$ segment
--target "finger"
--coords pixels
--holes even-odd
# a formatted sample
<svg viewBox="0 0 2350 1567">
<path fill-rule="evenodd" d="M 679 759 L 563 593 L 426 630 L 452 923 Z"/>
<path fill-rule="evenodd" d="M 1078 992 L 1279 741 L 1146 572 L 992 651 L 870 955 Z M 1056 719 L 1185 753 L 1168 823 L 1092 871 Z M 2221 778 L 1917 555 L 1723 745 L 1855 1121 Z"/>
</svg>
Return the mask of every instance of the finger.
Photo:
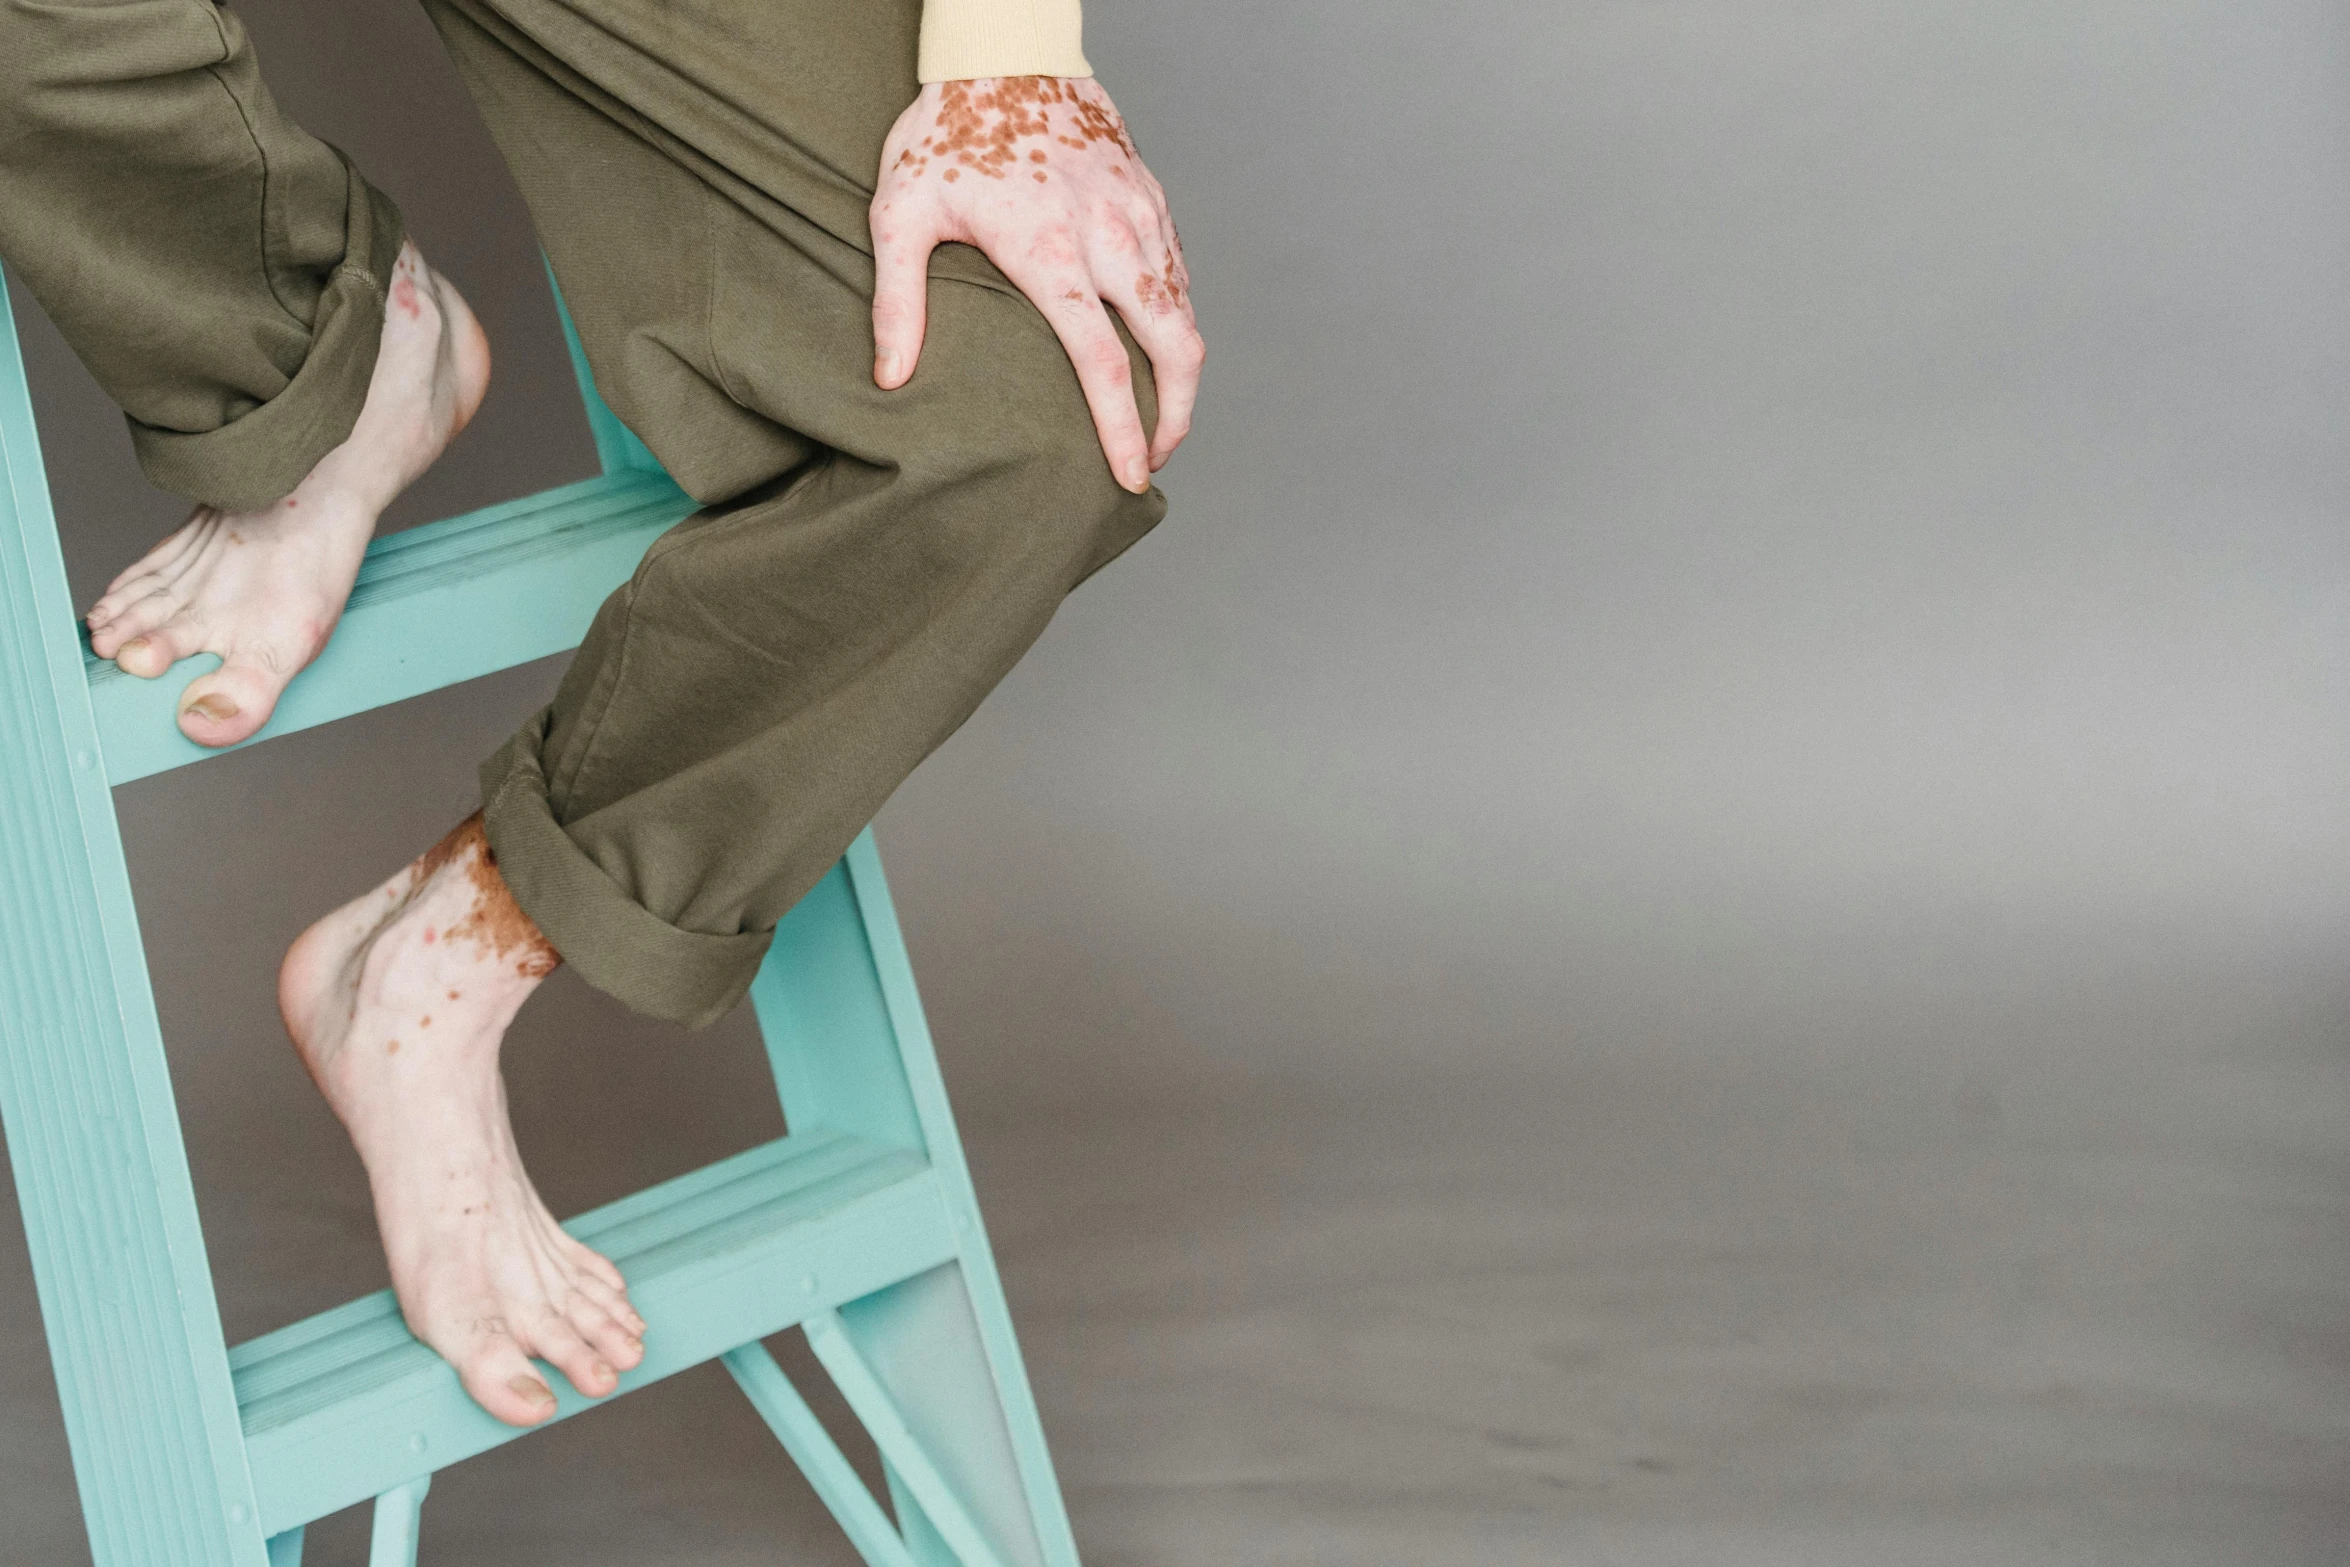
<svg viewBox="0 0 2350 1567">
<path fill-rule="evenodd" d="M 1205 346 L 1170 262 L 1137 269 L 1128 258 L 1112 253 L 1096 271 L 1104 280 L 1102 294 L 1118 311 L 1151 362 L 1157 397 L 1157 418 L 1150 442 L 1150 469 L 1160 469 L 1188 433 L 1204 360 Z"/>
<path fill-rule="evenodd" d="M 925 336 L 928 262 L 940 239 L 934 217 L 925 209 L 913 209 L 895 198 L 876 202 L 871 218 L 876 270 L 873 317 L 876 352 L 874 375 L 877 384 L 888 391 L 904 385 L 914 372 Z"/>
<path fill-rule="evenodd" d="M 1112 325 L 1097 293 L 1082 274 L 1072 271 L 1008 276 L 1040 308 L 1072 361 L 1112 473 L 1121 486 L 1139 495 L 1148 490 L 1150 470 L 1147 445 L 1134 395 L 1131 364 L 1125 344 Z"/>
</svg>

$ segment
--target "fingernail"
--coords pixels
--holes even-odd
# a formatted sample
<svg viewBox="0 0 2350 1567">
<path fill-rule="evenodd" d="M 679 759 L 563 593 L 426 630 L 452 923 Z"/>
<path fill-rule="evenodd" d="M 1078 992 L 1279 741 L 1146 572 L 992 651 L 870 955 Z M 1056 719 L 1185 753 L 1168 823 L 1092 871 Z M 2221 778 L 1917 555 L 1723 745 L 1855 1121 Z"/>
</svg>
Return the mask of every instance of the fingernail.
<svg viewBox="0 0 2350 1567">
<path fill-rule="evenodd" d="M 884 350 L 877 358 L 876 373 L 879 380 L 885 384 L 893 383 L 898 379 L 901 360 L 900 354 L 894 350 Z"/>
<path fill-rule="evenodd" d="M 188 705 L 184 712 L 201 716 L 214 721 L 224 721 L 238 716 L 241 710 L 234 702 L 219 694 L 209 694 Z"/>
<path fill-rule="evenodd" d="M 1129 461 L 1125 471 L 1125 486 L 1136 493 L 1142 493 L 1148 489 L 1150 471 L 1147 459 L 1138 457 Z"/>
<path fill-rule="evenodd" d="M 556 1402 L 551 1392 L 543 1382 L 532 1376 L 519 1374 L 509 1379 L 508 1387 L 534 1405 L 552 1407 Z"/>
</svg>

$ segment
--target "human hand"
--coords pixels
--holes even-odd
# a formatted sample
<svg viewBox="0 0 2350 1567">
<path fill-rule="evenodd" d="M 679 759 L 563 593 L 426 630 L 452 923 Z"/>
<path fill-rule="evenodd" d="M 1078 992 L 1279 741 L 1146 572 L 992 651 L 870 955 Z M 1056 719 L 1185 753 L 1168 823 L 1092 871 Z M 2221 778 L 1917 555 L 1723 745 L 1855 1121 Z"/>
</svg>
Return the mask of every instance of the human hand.
<svg viewBox="0 0 2350 1567">
<path fill-rule="evenodd" d="M 1075 366 L 1112 472 L 1125 488 L 1140 494 L 1187 433 L 1205 349 L 1192 313 L 1181 247 L 1160 185 L 1144 167 L 1109 96 L 1091 79 L 1028 76 L 926 84 L 889 133 L 870 215 L 877 269 L 874 315 L 877 384 L 895 390 L 912 377 L 924 337 L 928 258 L 938 244 L 955 240 L 978 247 L 1046 316 Z M 1103 309 L 1115 308 L 1151 361 L 1159 403 L 1155 434 L 1146 441 L 1134 394 L 1128 352 Z"/>
</svg>

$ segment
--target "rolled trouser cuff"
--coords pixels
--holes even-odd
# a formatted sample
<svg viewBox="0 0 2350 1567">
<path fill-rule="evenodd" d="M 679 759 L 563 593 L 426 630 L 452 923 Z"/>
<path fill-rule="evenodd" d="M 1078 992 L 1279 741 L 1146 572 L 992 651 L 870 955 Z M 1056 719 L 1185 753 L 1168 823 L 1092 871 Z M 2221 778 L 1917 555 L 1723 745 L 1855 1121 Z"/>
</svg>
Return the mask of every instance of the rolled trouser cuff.
<svg viewBox="0 0 2350 1567">
<path fill-rule="evenodd" d="M 540 714 L 480 767 L 486 833 L 500 870 L 515 899 L 559 954 L 591 984 L 643 1014 L 700 1029 L 724 1016 L 746 993 L 772 941 L 770 932 L 715 934 L 683 930 L 646 909 L 575 842 L 553 815 L 542 758 L 552 710 Z"/>
<path fill-rule="evenodd" d="M 163 490 L 226 510 L 256 510 L 290 494 L 326 454 L 347 440 L 364 406 L 380 344 L 387 289 L 405 237 L 403 218 L 392 200 L 369 185 L 345 156 L 348 180 L 345 259 L 333 272 L 319 297 L 308 354 L 291 380 L 270 400 L 216 429 L 192 434 L 129 421 L 134 449 L 149 481 Z"/>
</svg>

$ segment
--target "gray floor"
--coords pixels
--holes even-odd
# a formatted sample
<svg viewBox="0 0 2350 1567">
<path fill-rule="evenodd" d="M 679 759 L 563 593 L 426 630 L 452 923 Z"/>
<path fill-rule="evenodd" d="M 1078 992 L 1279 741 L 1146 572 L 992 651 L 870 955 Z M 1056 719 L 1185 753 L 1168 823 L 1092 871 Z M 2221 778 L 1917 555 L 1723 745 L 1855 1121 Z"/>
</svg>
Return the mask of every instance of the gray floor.
<svg viewBox="0 0 2350 1567">
<path fill-rule="evenodd" d="M 2350 1531 L 2350 1407 L 2339 1375 L 2350 1308 L 2339 1088 L 2320 1092 L 2293 1020 L 2219 1036 L 2130 1009 L 2129 1071 L 1962 1070 L 1904 1049 L 1796 1063 L 1569 1053 L 1547 1074 L 1374 1074 L 1087 1102 L 950 1048 L 980 1182 L 1082 1542 L 1096 1564 L 1366 1563 L 2312 1563 L 2342 1560 Z M 433 1563 L 710 1563 L 853 1560 L 726 1381 L 705 1369 L 441 1477 L 426 1538 Z M 200 1171 L 233 1330 L 248 1333 L 379 1281 L 356 1167 L 265 1035 L 214 1063 L 225 1080 L 197 1086 Z M 559 1202 L 576 1205 L 764 1134 L 752 1042 L 739 1024 L 655 1058 L 594 1061 L 588 1081 L 564 1035 L 597 1031 L 601 1003 L 571 988 L 549 997 L 516 1063 L 527 1148 Z M 14 1233 L 0 1270 L 0 1471 L 7 1475 L 7 1561 L 71 1562 L 82 1549 Z M 359 1561 L 360 1524 L 348 1516 L 317 1531 L 318 1562 Z M 2075 1042 L 2100 1043 L 2074 1018 L 2053 1024 Z"/>
<path fill-rule="evenodd" d="M 1211 348 L 1209 388 L 1164 529 L 1075 597 L 1035 654 L 889 806 L 879 829 L 1081 1540 L 1098 1567 L 1250 1564 L 2315 1564 L 2350 1559 L 2350 549 L 2349 20 L 2337 0 L 1822 0 L 1813 4 L 1091 0 L 1087 46 L 1177 200 Z M 268 981 L 302 922 L 381 877 L 473 805 L 472 768 L 552 686 L 541 665 L 117 792 L 230 1332 L 243 1338 L 382 1282 L 361 1171 L 278 1037 Z M 579 475 L 589 462 L 526 221 L 420 16 L 406 0 L 239 0 L 284 102 L 383 178 L 490 325 L 500 371 L 479 423 L 393 518 L 401 525 Z M 427 1514 L 433 1564 L 834 1563 L 847 1552 L 725 1381 L 698 1372 L 444 1475 Z M 628 1019 L 565 975 L 524 1013 L 508 1060 L 526 1156 L 567 1212 L 773 1133 L 744 1021 L 688 1037 Z M 73 577 L 85 596 L 176 515 L 131 472 L 121 426 L 40 322 L 23 313 Z M 84 1559 L 18 1229 L 0 1221 L 0 1563 Z M 349 1518 L 320 1529 L 317 1562 L 359 1559 Z"/>
</svg>

